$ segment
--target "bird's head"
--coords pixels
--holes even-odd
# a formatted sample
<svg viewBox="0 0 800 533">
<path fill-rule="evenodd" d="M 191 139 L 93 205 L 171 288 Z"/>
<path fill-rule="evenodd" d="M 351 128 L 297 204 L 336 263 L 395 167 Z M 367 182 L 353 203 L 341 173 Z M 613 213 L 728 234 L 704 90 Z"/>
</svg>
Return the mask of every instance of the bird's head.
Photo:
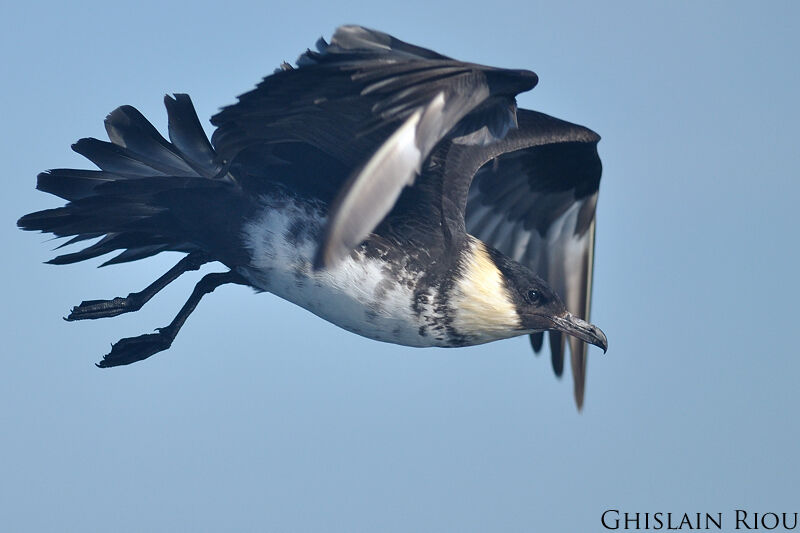
<svg viewBox="0 0 800 533">
<path fill-rule="evenodd" d="M 559 296 L 548 284 L 529 269 L 495 250 L 487 247 L 479 240 L 470 237 L 469 246 L 464 256 L 454 293 L 455 327 L 469 336 L 471 331 L 480 343 L 525 334 L 552 330 L 559 331 L 601 348 L 607 351 L 607 340 L 605 334 L 597 327 L 570 313 Z"/>
</svg>

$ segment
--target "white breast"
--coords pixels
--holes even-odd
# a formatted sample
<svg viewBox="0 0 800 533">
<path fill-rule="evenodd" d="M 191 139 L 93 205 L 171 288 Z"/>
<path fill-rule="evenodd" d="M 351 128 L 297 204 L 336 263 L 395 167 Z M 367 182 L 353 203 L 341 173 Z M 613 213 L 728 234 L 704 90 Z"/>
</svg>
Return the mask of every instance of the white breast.
<svg viewBox="0 0 800 533">
<path fill-rule="evenodd" d="M 296 304 L 345 329 L 373 339 L 411 346 L 425 346 L 444 345 L 444 339 L 436 339 L 433 335 L 420 335 L 420 328 L 426 321 L 413 310 L 414 289 L 421 273 L 388 268 L 387 263 L 379 259 L 366 257 L 363 252 L 356 252 L 333 268 L 314 272 L 311 265 L 326 220 L 322 206 L 298 201 L 290 197 L 263 197 L 263 211 L 243 227 L 243 238 L 251 253 L 250 264 L 237 270 L 253 285 Z"/>
</svg>

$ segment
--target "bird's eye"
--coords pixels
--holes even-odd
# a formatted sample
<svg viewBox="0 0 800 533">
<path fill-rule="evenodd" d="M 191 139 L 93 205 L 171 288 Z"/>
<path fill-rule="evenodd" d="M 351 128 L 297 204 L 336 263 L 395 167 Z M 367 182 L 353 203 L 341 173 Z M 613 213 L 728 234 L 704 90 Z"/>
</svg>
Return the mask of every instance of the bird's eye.
<svg viewBox="0 0 800 533">
<path fill-rule="evenodd" d="M 541 294 L 538 290 L 532 289 L 530 289 L 527 293 L 527 298 L 530 304 L 536 305 L 540 302 L 541 298 Z"/>
</svg>

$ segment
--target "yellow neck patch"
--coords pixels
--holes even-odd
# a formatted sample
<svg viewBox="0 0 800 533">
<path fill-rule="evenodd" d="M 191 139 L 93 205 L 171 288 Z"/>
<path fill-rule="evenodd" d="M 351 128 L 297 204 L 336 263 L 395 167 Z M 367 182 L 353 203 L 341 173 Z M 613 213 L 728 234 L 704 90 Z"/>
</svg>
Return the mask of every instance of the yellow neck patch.
<svg viewBox="0 0 800 533">
<path fill-rule="evenodd" d="M 474 338 L 476 344 L 515 336 L 522 333 L 520 319 L 500 271 L 491 258 L 483 242 L 469 235 L 468 251 L 462 259 L 461 270 L 450 297 L 454 319 L 452 324 L 458 333 Z"/>
</svg>

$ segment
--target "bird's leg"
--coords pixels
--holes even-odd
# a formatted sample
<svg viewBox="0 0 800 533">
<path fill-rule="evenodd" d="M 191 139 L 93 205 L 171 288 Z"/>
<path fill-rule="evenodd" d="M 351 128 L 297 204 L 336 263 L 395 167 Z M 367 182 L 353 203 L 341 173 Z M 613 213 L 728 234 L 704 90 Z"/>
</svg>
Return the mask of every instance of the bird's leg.
<svg viewBox="0 0 800 533">
<path fill-rule="evenodd" d="M 155 281 L 140 292 L 131 293 L 125 298 L 119 297 L 109 300 L 97 300 L 83 301 L 80 305 L 73 307 L 69 315 L 65 320 L 71 321 L 87 319 L 93 319 L 117 316 L 124 313 L 137 311 L 157 293 L 185 272 L 197 270 L 204 264 L 211 260 L 202 252 L 192 252 L 184 257 L 173 267 Z"/>
<path fill-rule="evenodd" d="M 141 335 L 137 337 L 124 338 L 112 345 L 112 350 L 96 365 L 102 368 L 129 364 L 149 357 L 170 347 L 180 329 L 188 317 L 194 310 L 204 295 L 212 292 L 221 285 L 231 283 L 247 285 L 246 281 L 233 271 L 222 273 L 212 273 L 205 276 L 198 282 L 190 296 L 173 320 L 168 326 L 157 329 L 157 333 Z"/>
</svg>

